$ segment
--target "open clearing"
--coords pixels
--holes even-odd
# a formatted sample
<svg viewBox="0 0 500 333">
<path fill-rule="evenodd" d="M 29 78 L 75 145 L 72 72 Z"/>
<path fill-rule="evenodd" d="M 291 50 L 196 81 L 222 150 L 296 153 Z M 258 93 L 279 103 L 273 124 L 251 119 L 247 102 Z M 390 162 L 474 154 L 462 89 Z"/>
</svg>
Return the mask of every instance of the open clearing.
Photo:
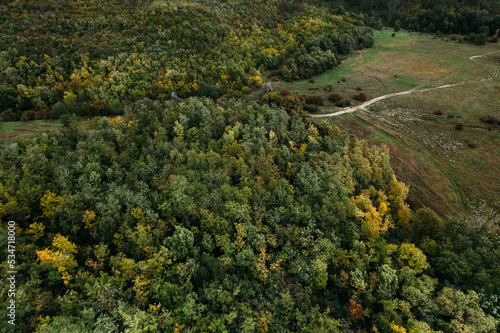
<svg viewBox="0 0 500 333">
<path fill-rule="evenodd" d="M 60 128 L 61 126 L 60 122 L 55 122 L 43 120 L 37 120 L 33 121 L 28 121 L 0 122 L 0 139 L 8 138 L 12 139 L 21 137 L 27 135 L 37 133 L 51 131 L 49 130 Z"/>
<path fill-rule="evenodd" d="M 479 47 L 474 45 L 439 39 L 417 33 L 399 32 L 392 38 L 392 29 L 375 33 L 375 46 L 350 58 L 337 68 L 314 77 L 314 84 L 306 80 L 278 85 L 277 90 L 286 88 L 293 94 L 320 94 L 326 99 L 329 93 L 325 91 L 325 84 L 331 83 L 334 91 L 351 100 L 354 108 L 362 103 L 351 99 L 361 90 L 368 95 L 368 101 L 380 96 L 416 89 L 412 93 L 380 100 L 367 107 L 368 112 L 358 111 L 354 113 L 325 119 L 345 130 L 368 140 L 370 144 L 387 144 L 391 155 L 391 164 L 399 178 L 410 185 L 409 201 L 416 207 L 426 205 L 445 215 L 459 214 L 465 207 L 468 200 L 484 200 L 494 207 L 500 210 L 500 128 L 480 122 L 481 116 L 500 113 L 500 81 L 497 76 L 500 63 L 499 44 L 490 44 Z M 327 101 L 318 114 L 325 114 L 343 111 Z M 454 130 L 457 123 L 463 124 L 463 130 Z M 431 90 L 444 85 L 454 85 L 443 89 Z M 433 115 L 439 109 L 444 115 Z"/>
</svg>

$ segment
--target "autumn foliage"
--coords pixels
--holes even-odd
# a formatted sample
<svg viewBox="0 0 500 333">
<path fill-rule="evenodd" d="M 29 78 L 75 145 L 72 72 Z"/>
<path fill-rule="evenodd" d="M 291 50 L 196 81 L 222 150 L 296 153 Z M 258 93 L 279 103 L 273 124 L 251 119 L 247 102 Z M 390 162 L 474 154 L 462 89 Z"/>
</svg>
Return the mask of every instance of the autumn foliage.
<svg viewBox="0 0 500 333">
<path fill-rule="evenodd" d="M 333 102 L 331 103 L 336 103 L 340 101 L 342 98 L 340 94 L 335 92 L 334 92 L 329 95 L 329 101 Z"/>
<path fill-rule="evenodd" d="M 357 95 L 357 100 L 362 101 L 360 102 L 365 102 L 367 99 L 367 95 L 365 93 L 361 92 Z"/>
<path fill-rule="evenodd" d="M 286 96 L 290 95 L 290 91 L 286 89 L 282 89 L 280 93 L 281 96 Z"/>
<path fill-rule="evenodd" d="M 349 312 L 352 319 L 357 320 L 364 320 L 363 313 L 363 308 L 361 304 L 351 299 L 349 301 Z"/>
</svg>

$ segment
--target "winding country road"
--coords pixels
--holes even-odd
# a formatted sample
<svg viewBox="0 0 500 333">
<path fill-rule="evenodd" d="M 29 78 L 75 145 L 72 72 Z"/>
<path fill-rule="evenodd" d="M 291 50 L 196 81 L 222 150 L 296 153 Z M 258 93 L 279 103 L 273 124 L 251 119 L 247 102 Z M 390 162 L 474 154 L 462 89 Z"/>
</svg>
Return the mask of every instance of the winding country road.
<svg viewBox="0 0 500 333">
<path fill-rule="evenodd" d="M 387 135 L 409 150 L 417 156 L 434 166 L 449 181 L 458 206 L 463 211 L 465 211 L 465 207 L 463 195 L 455 178 L 444 168 L 432 159 L 421 152 L 411 147 L 400 139 L 392 135 L 383 129 L 379 128 L 360 117 L 355 115 L 355 118 L 364 123 L 373 127 L 377 130 Z M 398 96 L 447 88 L 460 85 L 463 85 L 472 82 L 462 82 L 454 84 L 441 85 L 441 86 L 422 89 L 416 88 L 401 92 L 392 93 L 375 98 L 355 107 L 344 109 L 340 111 L 324 114 L 310 115 L 314 118 L 331 117 L 354 112 L 358 110 L 362 110 L 368 106 L 377 102 L 391 97 Z M 472 62 L 470 67 L 474 67 L 474 59 L 483 57 L 492 53 L 500 52 L 500 50 L 497 50 L 481 55 L 472 56 L 468 59 Z M 498 76 L 498 68 L 487 65 L 493 69 L 493 74 L 489 77 L 475 82 L 479 82 L 493 79 Z M 457 72 L 465 69 L 468 67 L 452 72 L 440 79 L 448 78 Z"/>
<path fill-rule="evenodd" d="M 391 97 L 404 95 L 441 89 L 462 85 L 469 83 L 470 82 L 460 82 L 462 83 L 451 84 L 435 87 L 423 89 L 414 88 L 406 91 L 393 93 L 377 97 L 366 102 L 358 106 L 353 107 L 344 109 L 340 111 L 324 114 L 320 114 L 310 115 L 314 118 L 327 117 L 331 117 L 354 112 L 358 110 L 362 110 L 368 106 L 377 102 Z M 481 80 L 479 82 L 493 79 L 497 77 L 498 73 L 498 68 L 491 66 L 494 69 L 493 74 L 489 77 Z M 492 53 L 500 52 L 500 50 L 496 50 L 482 55 L 471 56 L 469 59 L 472 61 L 477 58 L 483 57 Z"/>
</svg>

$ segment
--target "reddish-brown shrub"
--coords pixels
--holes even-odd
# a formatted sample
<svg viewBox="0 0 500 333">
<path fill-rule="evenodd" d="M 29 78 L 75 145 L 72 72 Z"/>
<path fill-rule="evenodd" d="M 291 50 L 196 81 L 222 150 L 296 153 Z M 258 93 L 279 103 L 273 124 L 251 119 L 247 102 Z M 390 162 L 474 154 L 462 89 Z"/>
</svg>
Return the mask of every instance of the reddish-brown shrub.
<svg viewBox="0 0 500 333">
<path fill-rule="evenodd" d="M 41 110 L 35 113 L 35 119 L 48 119 L 50 117 L 51 113 L 52 112 L 48 109 L 41 109 Z"/>
<path fill-rule="evenodd" d="M 367 99 L 367 97 L 365 93 L 362 92 L 357 95 L 357 99 L 362 102 L 365 102 Z"/>
<path fill-rule="evenodd" d="M 335 92 L 334 92 L 329 95 L 329 99 L 332 103 L 336 103 L 342 99 L 341 95 Z"/>
<path fill-rule="evenodd" d="M 286 96 L 290 95 L 290 91 L 286 89 L 282 89 L 280 93 L 281 96 Z"/>
<path fill-rule="evenodd" d="M 31 111 L 23 111 L 20 120 L 23 121 L 34 120 L 35 118 L 35 112 L 30 110 Z"/>
<path fill-rule="evenodd" d="M 435 115 L 440 116 L 444 115 L 443 114 L 442 110 L 439 109 L 435 111 L 434 114 Z"/>
<path fill-rule="evenodd" d="M 306 104 L 310 104 L 314 105 L 323 106 L 324 104 L 324 100 L 322 96 L 320 95 L 316 95 L 312 96 L 306 96 L 305 100 L 306 102 Z"/>
</svg>

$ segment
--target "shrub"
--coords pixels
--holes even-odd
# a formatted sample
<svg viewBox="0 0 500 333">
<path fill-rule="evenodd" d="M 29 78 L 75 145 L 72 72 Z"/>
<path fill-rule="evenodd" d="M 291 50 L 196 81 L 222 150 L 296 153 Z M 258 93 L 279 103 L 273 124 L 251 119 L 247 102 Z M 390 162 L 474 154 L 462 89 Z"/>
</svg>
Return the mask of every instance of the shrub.
<svg viewBox="0 0 500 333">
<path fill-rule="evenodd" d="M 332 103 L 336 103 L 340 101 L 342 99 L 341 95 L 335 92 L 334 92 L 329 95 L 329 99 Z"/>
<path fill-rule="evenodd" d="M 315 83 L 315 82 L 314 78 L 310 78 L 309 82 L 311 83 Z"/>
<path fill-rule="evenodd" d="M 362 89 L 359 85 L 356 89 L 357 91 L 361 91 Z"/>
<path fill-rule="evenodd" d="M 318 112 L 319 110 L 318 106 L 316 105 L 307 104 L 303 105 L 303 110 L 311 113 Z"/>
<path fill-rule="evenodd" d="M 20 119 L 22 121 L 34 120 L 35 118 L 35 112 L 33 111 L 24 111 L 21 116 Z"/>
<path fill-rule="evenodd" d="M 35 119 L 49 119 L 51 115 L 51 113 L 50 109 L 42 109 L 36 112 L 35 113 Z"/>
<path fill-rule="evenodd" d="M 358 94 L 356 98 L 358 98 L 356 99 L 362 102 L 365 102 L 367 99 L 367 97 L 365 93 L 362 92 Z"/>
<path fill-rule="evenodd" d="M 481 33 L 476 36 L 474 43 L 477 45 L 482 45 L 486 44 L 487 40 L 487 35 L 485 33 Z"/>
<path fill-rule="evenodd" d="M 441 116 L 443 115 L 443 112 L 439 109 L 435 111 L 434 114 L 434 115 Z"/>
<path fill-rule="evenodd" d="M 397 20 L 396 21 L 393 28 L 394 28 L 394 32 L 398 32 L 401 28 L 401 23 L 399 19 Z"/>
<path fill-rule="evenodd" d="M 461 123 L 457 123 L 454 128 L 456 129 L 454 130 L 463 130 L 463 124 Z"/>
<path fill-rule="evenodd" d="M 434 116 L 427 114 L 423 114 L 422 116 L 422 120 L 423 119 L 426 121 L 436 123 L 439 121 Z"/>
<path fill-rule="evenodd" d="M 294 110 L 300 112 L 303 110 L 303 107 L 300 100 L 304 98 L 298 97 L 300 98 L 289 96 L 285 96 L 279 95 L 275 92 L 270 92 L 272 93 L 264 94 L 261 98 L 261 103 L 271 105 L 273 104 L 279 107 L 281 107 L 288 111 Z"/>
<path fill-rule="evenodd" d="M 15 121 L 19 119 L 19 115 L 14 112 L 10 109 L 8 109 L 0 113 L 0 117 L 2 121 Z"/>
<path fill-rule="evenodd" d="M 339 107 L 347 107 L 351 105 L 351 104 L 350 100 L 346 99 L 342 99 L 344 100 L 341 100 L 335 103 L 336 106 Z"/>
<path fill-rule="evenodd" d="M 330 92 L 332 91 L 333 87 L 334 86 L 330 83 L 328 83 L 325 87 L 325 91 Z"/>
<path fill-rule="evenodd" d="M 280 93 L 281 96 L 286 96 L 290 95 L 290 91 L 286 89 L 282 89 Z"/>
<path fill-rule="evenodd" d="M 314 105 L 323 106 L 324 104 L 324 100 L 322 96 L 318 95 L 313 95 L 315 96 L 306 96 L 305 99 L 306 104 L 310 104 Z"/>
</svg>

